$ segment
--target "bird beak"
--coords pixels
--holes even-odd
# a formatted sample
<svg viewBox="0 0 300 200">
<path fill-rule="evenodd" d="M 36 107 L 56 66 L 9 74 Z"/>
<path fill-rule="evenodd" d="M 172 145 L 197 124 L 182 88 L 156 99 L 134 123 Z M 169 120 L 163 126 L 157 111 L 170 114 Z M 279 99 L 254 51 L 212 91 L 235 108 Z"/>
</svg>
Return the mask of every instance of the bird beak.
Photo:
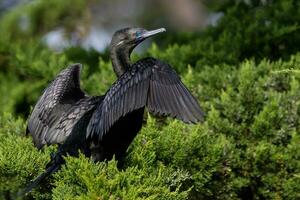
<svg viewBox="0 0 300 200">
<path fill-rule="evenodd" d="M 152 36 L 162 32 L 164 32 L 167 30 L 164 28 L 161 28 L 157 29 L 149 31 L 144 32 L 141 36 L 144 40 L 145 39 Z"/>
</svg>

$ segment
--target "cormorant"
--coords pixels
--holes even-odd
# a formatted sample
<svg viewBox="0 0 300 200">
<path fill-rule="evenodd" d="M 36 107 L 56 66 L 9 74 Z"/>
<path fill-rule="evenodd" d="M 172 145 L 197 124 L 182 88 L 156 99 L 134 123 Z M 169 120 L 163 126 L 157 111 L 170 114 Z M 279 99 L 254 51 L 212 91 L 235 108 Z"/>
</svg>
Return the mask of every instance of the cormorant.
<svg viewBox="0 0 300 200">
<path fill-rule="evenodd" d="M 173 117 L 188 123 L 195 123 L 202 119 L 203 114 L 196 100 L 184 85 L 174 70 L 166 63 L 154 58 L 144 58 L 132 64 L 130 60 L 130 54 L 136 46 L 147 38 L 159 33 L 164 32 L 164 28 L 148 31 L 142 28 L 126 28 L 116 32 L 113 36 L 110 45 L 110 54 L 114 71 L 118 77 L 116 81 L 104 96 L 89 96 L 80 89 L 80 71 L 82 67 L 80 64 L 74 64 L 61 71 L 44 91 L 34 108 L 28 122 L 27 132 L 31 134 L 35 145 L 39 149 L 46 145 L 59 144 L 58 149 L 47 166 L 46 172 L 38 177 L 25 189 L 24 193 L 28 192 L 47 176 L 58 170 L 60 166 L 64 161 L 62 156 L 68 154 L 72 156 L 76 156 L 79 150 L 87 156 L 91 156 L 94 161 L 102 161 L 106 159 L 111 159 L 115 154 L 115 158 L 120 161 L 124 157 L 128 147 L 142 126 L 144 110 L 146 106 L 150 112 L 156 115 L 164 115 Z"/>
</svg>

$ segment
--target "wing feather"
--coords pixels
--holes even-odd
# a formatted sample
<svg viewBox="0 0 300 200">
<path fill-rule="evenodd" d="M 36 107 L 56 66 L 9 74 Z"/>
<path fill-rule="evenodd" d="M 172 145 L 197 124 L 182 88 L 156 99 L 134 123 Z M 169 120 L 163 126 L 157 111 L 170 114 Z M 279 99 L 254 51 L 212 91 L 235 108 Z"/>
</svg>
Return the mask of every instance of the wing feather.
<svg viewBox="0 0 300 200">
<path fill-rule="evenodd" d="M 80 82 L 79 78 L 81 66 L 80 64 L 74 64 L 59 73 L 57 76 L 49 85 L 44 91 L 42 95 L 39 99 L 32 112 L 28 120 L 28 129 L 33 138 L 35 145 L 40 148 L 47 143 L 45 139 L 47 135 L 55 134 L 48 131 L 55 126 L 61 117 L 72 105 L 74 103 L 86 95 L 81 91 L 80 86 Z"/>
<path fill-rule="evenodd" d="M 47 144 L 61 144 L 71 135 L 74 128 L 77 123 L 88 113 L 94 109 L 97 104 L 103 100 L 103 97 L 85 97 L 74 104 L 59 120 L 56 125 L 49 130 L 49 132 L 45 137 Z"/>
<path fill-rule="evenodd" d="M 167 64 L 152 58 L 148 58 L 139 61 L 133 65 L 130 70 L 126 72 L 117 80 L 106 94 L 102 103 L 98 105 L 89 123 L 87 130 L 87 137 L 98 136 L 100 140 L 118 120 L 134 110 L 147 106 L 149 111 L 159 115 L 165 115 L 174 117 L 187 123 L 195 123 L 203 119 L 202 118 L 203 114 L 196 100 L 184 85 L 174 70 Z"/>
</svg>

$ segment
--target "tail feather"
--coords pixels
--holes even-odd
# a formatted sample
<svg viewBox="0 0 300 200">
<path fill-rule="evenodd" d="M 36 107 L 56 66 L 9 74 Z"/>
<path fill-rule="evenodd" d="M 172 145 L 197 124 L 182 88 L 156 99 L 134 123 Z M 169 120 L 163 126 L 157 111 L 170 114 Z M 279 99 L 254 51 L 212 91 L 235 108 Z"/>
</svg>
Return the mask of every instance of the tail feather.
<svg viewBox="0 0 300 200">
<path fill-rule="evenodd" d="M 47 165 L 46 171 L 45 172 L 41 174 L 32 181 L 27 186 L 26 188 L 21 191 L 17 193 L 17 197 L 22 197 L 28 193 L 33 189 L 39 185 L 45 178 L 51 175 L 57 171 L 63 163 L 62 160 L 64 159 L 61 157 L 62 156 L 57 154 L 53 156 L 51 160 Z"/>
</svg>

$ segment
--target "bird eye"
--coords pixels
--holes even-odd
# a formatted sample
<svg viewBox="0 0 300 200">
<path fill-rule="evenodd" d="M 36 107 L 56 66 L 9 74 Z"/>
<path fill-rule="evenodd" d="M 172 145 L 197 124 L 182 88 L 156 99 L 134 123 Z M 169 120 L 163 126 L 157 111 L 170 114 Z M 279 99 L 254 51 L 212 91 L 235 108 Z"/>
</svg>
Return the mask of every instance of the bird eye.
<svg viewBox="0 0 300 200">
<path fill-rule="evenodd" d="M 142 31 L 137 31 L 136 34 L 136 38 L 140 37 L 142 33 L 140 32 Z"/>
</svg>

